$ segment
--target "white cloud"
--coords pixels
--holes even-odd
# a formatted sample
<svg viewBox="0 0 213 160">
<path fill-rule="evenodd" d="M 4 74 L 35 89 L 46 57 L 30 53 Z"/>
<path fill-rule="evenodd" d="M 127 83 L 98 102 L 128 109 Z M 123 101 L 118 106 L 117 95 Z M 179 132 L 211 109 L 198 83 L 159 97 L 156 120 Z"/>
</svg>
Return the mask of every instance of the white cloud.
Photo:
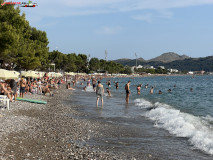
<svg viewBox="0 0 213 160">
<path fill-rule="evenodd" d="M 121 32 L 122 28 L 123 27 L 118 26 L 114 27 L 112 27 L 105 26 L 101 28 L 96 31 L 96 33 L 101 34 L 111 35 L 116 34 L 120 32 Z"/>
<path fill-rule="evenodd" d="M 136 15 L 131 17 L 136 20 L 140 20 L 148 22 L 152 22 L 153 18 L 153 15 L 149 13 L 148 14 L 140 15 Z"/>
<path fill-rule="evenodd" d="M 151 23 L 152 21 L 153 23 L 154 19 L 162 18 L 167 19 L 171 19 L 173 17 L 173 13 L 169 11 L 165 10 L 161 10 L 155 13 L 153 12 L 154 13 L 149 13 L 137 15 L 132 16 L 131 18 L 135 20 L 139 20 Z"/>
</svg>

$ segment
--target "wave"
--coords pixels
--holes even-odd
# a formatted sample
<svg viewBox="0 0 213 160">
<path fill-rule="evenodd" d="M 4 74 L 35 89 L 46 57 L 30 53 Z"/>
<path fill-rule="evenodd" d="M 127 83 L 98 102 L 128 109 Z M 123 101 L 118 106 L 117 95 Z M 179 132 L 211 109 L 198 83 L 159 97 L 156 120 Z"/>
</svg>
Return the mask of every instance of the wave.
<svg viewBox="0 0 213 160">
<path fill-rule="evenodd" d="M 213 132 L 212 127 L 213 117 L 209 116 L 209 115 L 205 117 L 198 117 L 187 113 L 181 112 L 182 111 L 176 109 L 169 105 L 157 102 L 153 104 L 150 102 L 143 99 L 136 99 L 135 101 L 136 105 L 145 108 L 152 108 L 143 115 L 145 116 L 154 121 L 155 121 L 155 127 L 163 128 L 169 131 L 170 134 L 173 134 L 179 137 L 184 137 L 188 138 L 190 143 L 197 148 L 209 154 L 213 155 Z"/>
</svg>

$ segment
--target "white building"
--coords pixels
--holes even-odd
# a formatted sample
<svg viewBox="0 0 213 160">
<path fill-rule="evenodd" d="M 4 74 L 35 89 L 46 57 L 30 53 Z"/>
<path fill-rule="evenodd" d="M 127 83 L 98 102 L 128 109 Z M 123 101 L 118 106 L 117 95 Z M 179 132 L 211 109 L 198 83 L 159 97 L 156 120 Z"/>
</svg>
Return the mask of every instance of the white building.
<svg viewBox="0 0 213 160">
<path fill-rule="evenodd" d="M 139 65 L 136 67 L 137 66 L 132 66 L 131 69 L 134 73 L 134 71 L 135 67 L 136 69 L 143 68 L 143 66 Z"/>
<path fill-rule="evenodd" d="M 164 69 L 166 68 L 163 66 L 159 66 L 159 68 Z"/>
<path fill-rule="evenodd" d="M 191 71 L 190 71 L 187 73 L 193 75 L 195 73 Z"/>
<path fill-rule="evenodd" d="M 167 69 L 172 73 L 177 73 L 180 72 L 176 69 Z"/>
</svg>

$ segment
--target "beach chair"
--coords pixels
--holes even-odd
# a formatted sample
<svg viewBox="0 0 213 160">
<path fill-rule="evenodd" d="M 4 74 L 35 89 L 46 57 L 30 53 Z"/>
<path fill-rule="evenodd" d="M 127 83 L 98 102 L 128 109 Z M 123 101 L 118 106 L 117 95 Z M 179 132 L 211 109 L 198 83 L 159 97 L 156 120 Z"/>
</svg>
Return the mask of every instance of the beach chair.
<svg viewBox="0 0 213 160">
<path fill-rule="evenodd" d="M 10 101 L 7 97 L 6 95 L 0 95 L 0 103 L 1 101 L 4 105 L 8 105 L 7 106 L 8 111 L 10 106 Z"/>
</svg>

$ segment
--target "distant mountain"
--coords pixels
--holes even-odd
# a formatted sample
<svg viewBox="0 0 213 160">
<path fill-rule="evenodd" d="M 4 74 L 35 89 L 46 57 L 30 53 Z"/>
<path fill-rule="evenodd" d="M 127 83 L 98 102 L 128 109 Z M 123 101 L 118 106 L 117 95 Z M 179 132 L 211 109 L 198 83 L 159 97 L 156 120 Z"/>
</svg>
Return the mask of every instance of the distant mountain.
<svg viewBox="0 0 213 160">
<path fill-rule="evenodd" d="M 191 58 L 185 55 L 178 55 L 177 53 L 171 52 L 167 52 L 169 53 L 164 53 L 161 55 L 155 58 L 149 60 L 149 62 L 154 61 L 165 62 L 165 63 L 174 61 L 179 60 L 183 60 L 189 58 Z"/>
<path fill-rule="evenodd" d="M 137 64 L 137 65 L 148 66 L 146 65 L 153 66 L 156 68 L 160 66 L 165 66 L 165 68 L 170 69 L 177 69 L 181 71 L 199 71 L 203 70 L 209 72 L 213 72 L 213 56 L 204 57 L 198 58 L 189 58 L 189 57 L 184 55 L 179 57 L 179 55 L 178 54 L 179 60 L 175 60 L 168 62 L 168 59 L 167 62 L 159 61 L 156 60 L 157 57 L 151 60 L 147 61 L 146 61 L 143 59 L 138 59 Z M 115 60 L 115 62 L 119 63 L 125 66 L 126 65 L 131 66 L 135 66 L 136 62 L 136 60 L 134 59 L 127 59 L 129 60 L 122 59 L 119 60 Z M 162 54 L 167 56 L 169 55 L 173 55 L 178 56 L 174 54 L 169 54 L 165 53 L 167 54 Z M 162 55 L 161 56 L 158 57 L 162 57 Z"/>
</svg>

